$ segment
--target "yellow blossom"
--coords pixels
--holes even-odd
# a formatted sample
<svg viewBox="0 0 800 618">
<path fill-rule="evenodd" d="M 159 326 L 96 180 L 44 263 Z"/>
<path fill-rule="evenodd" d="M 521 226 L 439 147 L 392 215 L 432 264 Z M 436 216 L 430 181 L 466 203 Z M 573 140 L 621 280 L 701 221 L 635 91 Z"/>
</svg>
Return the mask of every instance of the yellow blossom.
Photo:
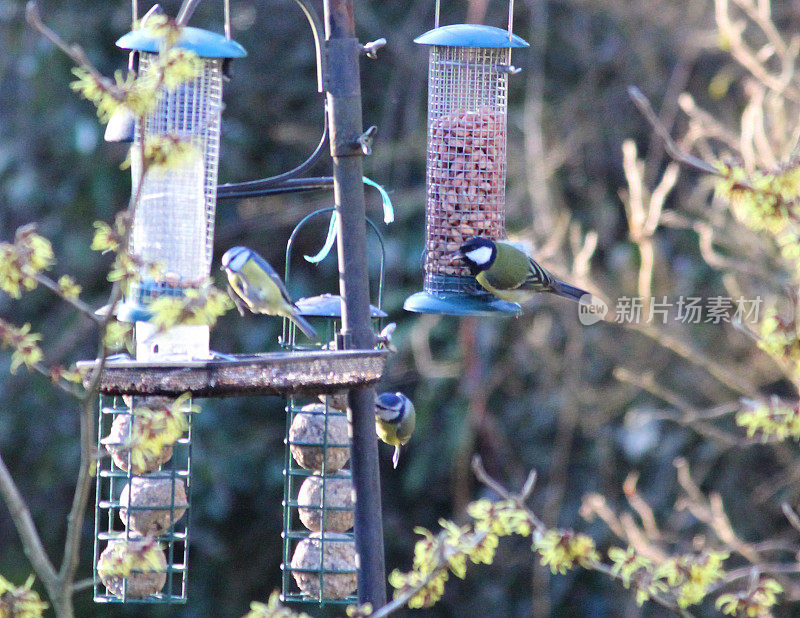
<svg viewBox="0 0 800 618">
<path fill-rule="evenodd" d="M 578 565 L 585 566 L 599 559 L 593 540 L 585 534 L 577 534 L 569 531 L 549 530 L 534 541 L 534 549 L 539 552 L 542 565 L 549 565 L 552 572 L 561 574 Z"/>
<path fill-rule="evenodd" d="M 32 590 L 35 576 L 31 575 L 22 586 L 15 586 L 0 575 L 0 618 L 40 618 L 49 605 L 42 601 L 36 591 Z"/>
<path fill-rule="evenodd" d="M 70 275 L 64 275 L 59 278 L 58 283 L 59 289 L 61 293 L 65 298 L 73 300 L 77 299 L 79 296 L 81 291 L 81 287 Z"/>
<path fill-rule="evenodd" d="M 40 272 L 47 269 L 55 262 L 52 247 L 49 241 L 35 232 L 35 227 L 30 225 L 19 228 L 16 233 L 14 244 L 6 243 L 0 243 L 0 288 L 14 298 L 20 298 L 22 291 L 30 291 L 37 286 L 36 277 Z"/>
<path fill-rule="evenodd" d="M 30 369 L 43 359 L 43 353 L 38 344 L 42 337 L 39 333 L 31 333 L 31 325 L 27 323 L 20 327 L 16 327 L 0 318 L 0 344 L 13 349 L 10 370 L 13 374 L 20 366 L 24 365 Z"/>
<path fill-rule="evenodd" d="M 250 611 L 242 618 L 311 618 L 307 613 L 296 613 L 280 603 L 280 596 L 278 591 L 274 591 L 266 604 L 258 602 L 252 602 L 250 605 Z"/>
<path fill-rule="evenodd" d="M 208 282 L 198 289 L 187 289 L 181 297 L 161 296 L 148 307 L 153 314 L 152 322 L 161 330 L 165 330 L 180 324 L 194 325 L 201 324 L 213 326 L 219 317 L 234 307 L 228 294 L 219 290 Z"/>
<path fill-rule="evenodd" d="M 730 593 L 721 595 L 716 601 L 715 605 L 724 615 L 739 616 L 746 616 L 752 618 L 766 618 L 772 615 L 770 609 L 777 604 L 777 597 L 783 590 L 782 586 L 773 579 L 767 578 L 759 581 L 757 586 L 749 591 L 744 591 L 734 594 Z"/>
</svg>

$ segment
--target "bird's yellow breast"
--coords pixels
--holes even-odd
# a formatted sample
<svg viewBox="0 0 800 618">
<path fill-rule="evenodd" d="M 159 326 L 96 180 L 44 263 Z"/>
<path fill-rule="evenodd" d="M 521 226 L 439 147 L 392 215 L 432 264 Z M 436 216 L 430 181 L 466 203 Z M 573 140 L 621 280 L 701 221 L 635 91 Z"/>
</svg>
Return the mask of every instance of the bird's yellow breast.
<svg viewBox="0 0 800 618">
<path fill-rule="evenodd" d="M 395 446 L 399 446 L 403 444 L 398 438 L 395 426 L 386 422 L 376 418 L 376 429 L 378 437 L 385 443 Z"/>
<path fill-rule="evenodd" d="M 531 290 L 526 290 L 514 288 L 508 289 L 500 289 L 496 288 L 489 283 L 485 272 L 481 272 L 475 278 L 481 286 L 489 292 L 500 299 L 521 304 L 525 303 L 531 298 L 532 294 Z"/>
</svg>

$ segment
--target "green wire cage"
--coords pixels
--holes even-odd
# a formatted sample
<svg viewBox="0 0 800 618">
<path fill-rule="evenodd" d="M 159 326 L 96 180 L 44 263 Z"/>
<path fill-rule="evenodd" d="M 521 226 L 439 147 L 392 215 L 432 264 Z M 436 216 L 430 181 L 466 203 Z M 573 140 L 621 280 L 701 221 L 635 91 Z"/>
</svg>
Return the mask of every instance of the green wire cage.
<svg viewBox="0 0 800 618">
<path fill-rule="evenodd" d="M 98 462 L 96 492 L 94 547 L 94 601 L 102 603 L 185 603 L 187 598 L 190 499 L 191 493 L 191 422 L 196 408 L 188 398 L 125 396 L 101 396 L 98 426 Z M 160 441 L 152 440 L 157 434 Z"/>
<path fill-rule="evenodd" d="M 357 604 L 357 567 L 353 526 L 355 502 L 349 465 L 350 453 L 346 391 L 317 397 L 294 396 L 287 398 L 284 470 L 283 524 L 282 600 L 286 602 L 329 604 Z M 312 344 L 297 337 L 302 335 L 292 322 L 284 320 L 283 347 L 291 351 L 313 350 L 325 347 L 334 349 L 338 347 L 341 328 L 342 299 L 339 295 L 326 294 L 297 300 L 299 311 L 316 329 L 321 343 Z M 370 306 L 371 316 L 377 328 L 381 328 L 386 314 L 380 309 L 382 297 L 385 254 L 382 238 L 375 225 L 367 219 L 380 244 L 380 267 L 376 306 Z M 310 214 L 297 225 L 287 244 L 285 280 L 289 283 L 292 246 L 299 231 L 314 217 L 333 212 L 334 208 L 326 208 Z"/>
</svg>

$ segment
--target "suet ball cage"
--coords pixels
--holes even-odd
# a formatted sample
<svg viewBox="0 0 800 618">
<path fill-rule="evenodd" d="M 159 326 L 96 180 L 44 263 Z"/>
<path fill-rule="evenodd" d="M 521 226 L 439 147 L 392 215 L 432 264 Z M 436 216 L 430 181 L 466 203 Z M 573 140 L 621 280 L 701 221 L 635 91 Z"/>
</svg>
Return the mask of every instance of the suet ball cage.
<svg viewBox="0 0 800 618">
<path fill-rule="evenodd" d="M 101 396 L 98 429 L 98 465 L 96 477 L 94 564 L 94 601 L 101 603 L 185 603 L 187 590 L 191 483 L 191 423 L 195 409 L 187 399 L 173 409 L 173 398 L 134 396 L 118 397 Z M 180 414 L 183 418 L 175 435 L 180 435 L 172 442 L 154 442 L 170 415 Z"/>
<path fill-rule="evenodd" d="M 349 439 L 346 390 L 317 398 L 294 396 L 287 399 L 284 471 L 282 589 L 282 601 L 327 604 L 357 604 L 357 568 L 353 527 L 355 503 L 349 466 L 351 444 Z M 317 330 L 319 342 L 313 343 L 299 339 L 301 333 L 291 321 L 284 320 L 283 346 L 292 352 L 307 351 L 320 348 L 337 349 L 341 345 L 342 311 L 343 299 L 338 295 L 325 294 L 300 300 L 296 302 L 300 314 Z M 380 266 L 376 306 L 370 306 L 370 315 L 378 330 L 386 315 L 380 308 L 383 291 L 385 252 L 382 238 L 373 222 L 366 220 L 376 235 L 380 250 Z M 312 218 L 333 212 L 332 207 L 311 213 L 296 226 L 287 244 L 285 278 L 287 286 L 291 285 L 291 259 L 294 239 Z"/>
</svg>

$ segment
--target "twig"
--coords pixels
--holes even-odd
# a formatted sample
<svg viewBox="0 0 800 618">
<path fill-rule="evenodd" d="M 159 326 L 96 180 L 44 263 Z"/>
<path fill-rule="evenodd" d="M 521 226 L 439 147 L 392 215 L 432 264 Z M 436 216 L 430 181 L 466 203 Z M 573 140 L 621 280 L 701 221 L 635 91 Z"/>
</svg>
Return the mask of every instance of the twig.
<svg viewBox="0 0 800 618">
<path fill-rule="evenodd" d="M 95 582 L 93 578 L 87 578 L 74 583 L 72 587 L 73 592 L 80 592 L 87 589 L 92 588 Z"/>
<path fill-rule="evenodd" d="M 434 359 L 429 339 L 431 331 L 441 322 L 440 316 L 430 315 L 422 315 L 411 334 L 411 341 L 412 353 L 415 365 L 420 374 L 429 378 L 451 378 L 458 377 L 462 372 L 461 363 L 457 362 L 438 361 Z"/>
<path fill-rule="evenodd" d="M 649 101 L 637 87 L 629 85 L 628 90 L 629 95 L 639 110 L 651 124 L 655 130 L 663 140 L 665 149 L 673 159 L 703 172 L 718 176 L 720 175 L 720 171 L 704 161 L 679 149 L 670 135 L 659 119 L 652 107 Z"/>
<path fill-rule="evenodd" d="M 542 530 L 547 530 L 542 522 L 525 504 L 535 485 L 536 473 L 532 469 L 519 495 L 512 493 L 496 480 L 489 476 L 482 464 L 480 457 L 476 455 L 473 459 L 472 466 L 477 479 L 505 499 L 513 501 L 517 507 L 525 511 L 535 528 Z M 680 608 L 676 604 L 658 595 L 651 595 L 650 599 L 657 604 L 685 618 L 691 618 L 692 614 L 685 610 Z M 610 567 L 598 561 L 593 561 L 586 566 L 591 569 L 605 574 L 617 581 L 623 581 L 622 577 L 612 571 Z M 630 581 L 631 585 L 636 586 L 636 581 Z"/>
<path fill-rule="evenodd" d="M 692 618 L 693 614 L 687 610 L 679 607 L 674 603 L 657 595 L 651 595 L 649 599 L 661 606 L 675 613 L 683 618 Z M 595 562 L 591 564 L 591 569 L 600 572 L 617 581 L 623 582 L 623 578 L 618 574 L 614 573 L 609 566 L 599 562 Z M 630 584 L 636 588 L 636 582 L 631 580 Z"/>
<path fill-rule="evenodd" d="M 740 437 L 728 433 L 705 421 L 735 411 L 738 407 L 732 409 L 730 404 L 719 411 L 715 408 L 709 413 L 699 410 L 677 394 L 657 383 L 650 372 L 640 375 L 619 366 L 613 373 L 614 377 L 621 382 L 627 383 L 642 389 L 671 405 L 679 411 L 679 415 L 668 414 L 663 410 L 659 415 L 653 414 L 651 418 L 660 418 L 671 421 L 690 428 L 701 435 L 718 441 L 727 446 L 747 446 L 755 444 L 763 444 L 763 440 L 759 441 Z"/>
<path fill-rule="evenodd" d="M 687 93 L 682 93 L 678 99 L 678 104 L 683 112 L 687 115 L 692 123 L 701 131 L 704 136 L 715 138 L 722 142 L 734 151 L 739 151 L 741 145 L 739 136 L 729 129 L 710 114 L 702 108 L 698 107 L 693 97 Z"/>
<path fill-rule="evenodd" d="M 713 377 L 733 391 L 745 396 L 752 396 L 756 389 L 741 375 L 735 375 L 728 369 L 687 344 L 668 333 L 649 325 L 625 324 L 625 325 L 649 337 L 664 347 L 704 369 Z"/>
<path fill-rule="evenodd" d="M 67 302 L 84 315 L 93 321 L 98 324 L 102 323 L 102 318 L 94 313 L 94 309 L 78 298 L 71 297 L 64 294 L 57 283 L 48 277 L 38 272 L 34 277 L 38 283 L 51 290 L 62 299 Z"/>
<path fill-rule="evenodd" d="M 677 458 L 674 463 L 677 470 L 679 484 L 687 494 L 687 499 L 683 503 L 697 519 L 705 523 L 718 539 L 730 549 L 740 554 L 755 565 L 761 559 L 758 553 L 748 544 L 738 538 L 725 512 L 721 497 L 717 493 L 711 494 L 707 500 L 692 478 L 688 462 L 683 458 Z"/>
<path fill-rule="evenodd" d="M 781 508 L 785 516 L 794 529 L 800 532 L 800 517 L 791 507 L 788 503 L 784 502 L 781 504 Z"/>
<path fill-rule="evenodd" d="M 626 538 L 626 532 L 621 522 L 613 510 L 609 507 L 605 497 L 601 494 L 597 493 L 590 493 L 583 496 L 582 504 L 579 512 L 582 518 L 589 522 L 593 521 L 595 515 L 600 518 L 618 538 L 622 539 Z"/>
<path fill-rule="evenodd" d="M 711 594 L 735 581 L 751 577 L 754 570 L 757 574 L 787 574 L 800 573 L 800 563 L 795 562 L 789 563 L 779 563 L 773 564 L 767 563 L 763 563 L 732 570 L 727 572 L 724 578 L 709 588 L 708 593 Z"/>
<path fill-rule="evenodd" d="M 530 471 L 521 491 L 517 494 L 513 494 L 490 476 L 486 471 L 479 455 L 475 455 L 472 460 L 472 468 L 477 479 L 482 483 L 494 491 L 504 499 L 513 501 L 518 505 L 523 505 L 531 495 L 535 486 L 537 475 L 535 470 Z M 536 517 L 533 522 L 543 527 L 543 525 Z"/>
<path fill-rule="evenodd" d="M 638 513 L 648 537 L 657 541 L 662 535 L 657 525 L 653 511 L 641 496 L 636 487 L 639 477 L 638 472 L 631 472 L 624 481 L 623 486 L 623 490 L 627 500 L 632 508 Z"/>
<path fill-rule="evenodd" d="M 91 73 L 94 78 L 103 83 L 111 83 L 94 67 L 81 47 L 76 45 L 67 45 L 55 32 L 45 25 L 41 18 L 36 0 L 29 0 L 26 6 L 26 19 L 29 25 L 50 41 L 71 59 L 76 64 L 85 68 Z"/>
<path fill-rule="evenodd" d="M 742 37 L 743 28 L 731 22 L 729 13 L 727 0 L 715 0 L 715 16 L 719 30 L 726 38 L 731 54 L 735 60 L 766 86 L 778 94 L 782 94 L 795 102 L 800 101 L 800 91 L 795 87 L 791 85 L 791 70 L 787 76 L 785 69 L 780 77 L 774 75 L 769 72 L 751 49 L 747 46 Z M 760 19 L 755 22 L 760 25 L 764 20 Z M 770 33 L 765 31 L 766 36 L 770 37 Z"/>
<path fill-rule="evenodd" d="M 419 592 L 426 586 L 446 568 L 446 564 L 443 566 L 439 566 L 432 571 L 425 579 L 415 586 L 406 588 L 402 593 L 397 596 L 390 602 L 373 612 L 368 614 L 369 618 L 383 618 L 403 608 L 409 600 Z"/>
<path fill-rule="evenodd" d="M 46 553 L 28 507 L 0 454 L 0 493 L 9 510 L 25 552 L 35 571 L 46 588 L 51 599 L 55 599 L 58 594 L 58 576 Z"/>
<path fill-rule="evenodd" d="M 402 609 L 409 600 L 424 588 L 443 571 L 447 569 L 449 558 L 442 552 L 443 544 L 444 534 L 440 533 L 437 538 L 438 543 L 437 552 L 437 565 L 422 581 L 414 586 L 406 588 L 390 602 L 369 614 L 369 618 L 382 618 Z M 475 547 L 484 541 L 488 533 L 482 532 L 474 534 L 471 545 Z"/>
</svg>

